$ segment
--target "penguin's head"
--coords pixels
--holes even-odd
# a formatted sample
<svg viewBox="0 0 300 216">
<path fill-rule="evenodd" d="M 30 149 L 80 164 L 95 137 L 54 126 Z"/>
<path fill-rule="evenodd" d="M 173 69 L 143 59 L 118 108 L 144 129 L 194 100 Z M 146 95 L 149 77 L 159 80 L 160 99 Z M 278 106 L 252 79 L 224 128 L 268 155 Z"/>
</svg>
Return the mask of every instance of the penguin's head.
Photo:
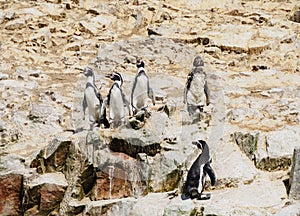
<svg viewBox="0 0 300 216">
<path fill-rule="evenodd" d="M 193 62 L 193 67 L 199 67 L 204 66 L 204 63 L 201 57 L 200 56 L 196 56 Z"/>
<path fill-rule="evenodd" d="M 118 83 L 120 87 L 123 83 L 123 79 L 122 75 L 118 72 L 114 72 L 110 75 L 110 79 L 113 80 L 113 81 Z"/>
<path fill-rule="evenodd" d="M 203 150 L 204 148 L 207 144 L 204 140 L 200 140 L 192 142 L 192 144 L 197 146 L 199 149 Z"/>
<path fill-rule="evenodd" d="M 139 68 L 143 67 L 144 69 L 144 64 L 143 60 L 139 59 L 138 58 L 136 64 L 137 68 Z"/>
<path fill-rule="evenodd" d="M 87 77 L 92 76 L 94 76 L 93 70 L 89 67 L 85 67 L 83 70 L 83 74 Z"/>
</svg>

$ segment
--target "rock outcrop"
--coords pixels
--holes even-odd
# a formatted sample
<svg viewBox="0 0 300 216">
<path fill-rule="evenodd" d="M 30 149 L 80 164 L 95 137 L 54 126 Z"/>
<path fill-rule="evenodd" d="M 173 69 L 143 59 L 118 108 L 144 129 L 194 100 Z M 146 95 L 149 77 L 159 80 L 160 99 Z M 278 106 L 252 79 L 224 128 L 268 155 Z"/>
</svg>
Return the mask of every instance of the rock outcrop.
<svg viewBox="0 0 300 216">
<path fill-rule="evenodd" d="M 224 0 L 158 1 L 154 0 L 98 1 L 88 0 L 50 1 L 2 1 L 0 15 L 0 138 L 0 215 L 220 215 L 296 215 L 300 212 L 299 201 L 299 138 L 300 132 L 299 43 L 299 3 L 295 0 L 285 2 L 279 1 L 238 1 Z M 126 124 L 118 129 L 89 128 L 89 122 L 83 120 L 82 103 L 85 78 L 80 71 L 88 65 L 94 69 L 96 83 L 102 96 L 106 96 L 112 83 L 105 76 L 113 71 L 121 72 L 124 78 L 123 89 L 128 100 L 137 70 L 135 64 L 137 58 L 143 59 L 155 95 L 156 105 L 149 105 L 147 118 L 142 114 L 136 117 L 126 116 Z M 212 157 L 212 164 L 217 176 L 217 184 L 213 187 L 205 186 L 204 193 L 211 193 L 211 199 L 203 201 L 181 200 L 180 193 L 189 168 L 199 152 L 190 143 L 198 139 L 205 139 L 209 144 Z M 211 104 L 205 108 L 201 121 L 190 117 L 183 102 L 183 89 L 195 55 L 201 55 L 204 61 L 208 84 L 211 94 Z"/>
</svg>

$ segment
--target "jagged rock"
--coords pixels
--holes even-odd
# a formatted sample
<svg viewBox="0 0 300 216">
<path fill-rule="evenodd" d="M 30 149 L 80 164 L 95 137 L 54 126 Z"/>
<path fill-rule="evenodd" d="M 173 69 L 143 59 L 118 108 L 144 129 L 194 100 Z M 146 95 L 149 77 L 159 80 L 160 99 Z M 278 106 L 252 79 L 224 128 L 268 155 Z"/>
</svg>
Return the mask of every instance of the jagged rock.
<svg viewBox="0 0 300 216">
<path fill-rule="evenodd" d="M 275 170 L 284 170 L 288 169 L 291 164 L 291 160 L 293 152 L 293 149 L 297 146 L 299 146 L 300 140 L 299 141 L 298 131 L 294 129 L 287 126 L 287 127 L 277 131 L 273 131 L 268 133 L 265 138 L 261 137 L 258 146 L 258 154 L 256 160 L 256 166 L 261 169 L 270 171 Z"/>
<path fill-rule="evenodd" d="M 289 185 L 290 183 L 289 198 L 297 200 L 300 200 L 300 147 L 298 147 L 294 149 L 291 172 L 290 176 Z"/>
<path fill-rule="evenodd" d="M 139 130 L 135 130 L 124 128 L 113 132 L 106 130 L 104 132 L 104 138 L 107 144 L 112 151 L 117 152 L 122 152 L 135 158 L 138 153 L 145 153 L 148 155 L 153 156 L 160 152 L 161 147 L 160 146 L 160 142 L 163 140 L 163 136 L 167 119 L 166 115 L 162 113 L 153 113 L 150 118 L 146 120 L 146 124 L 143 129 Z"/>
<path fill-rule="evenodd" d="M 62 200 L 64 196 L 66 189 L 68 185 L 63 174 L 61 173 L 47 173 L 42 175 L 41 175 L 29 182 L 25 187 L 25 194 L 23 207 L 26 215 L 47 215 L 57 208 Z"/>
<path fill-rule="evenodd" d="M 257 132 L 245 133 L 237 132 L 232 135 L 236 143 L 249 159 L 254 161 L 256 167 L 263 170 L 273 171 L 280 170 L 286 170 L 291 164 L 292 148 L 299 145 L 299 140 L 297 137 L 297 131 L 290 129 L 283 129 L 275 132 L 270 132 L 265 136 Z"/>
<path fill-rule="evenodd" d="M 31 163 L 30 167 L 35 168 L 36 168 L 39 173 L 58 171 L 64 171 L 64 168 L 71 144 L 72 143 L 69 139 L 65 138 L 55 138 L 49 145 L 49 146 L 44 149 L 40 150 L 40 151 L 37 156 Z"/>
<path fill-rule="evenodd" d="M 0 197 L 1 195 L 0 202 L 0 215 L 18 215 L 21 210 L 23 194 L 23 188 L 24 176 L 31 176 L 30 171 L 25 168 L 24 163 L 25 159 L 13 154 L 8 155 L 0 157 Z"/>
<path fill-rule="evenodd" d="M 23 185 L 23 175 L 18 173 L 7 173 L 5 174 L 1 173 L 0 176 L 0 195 L 1 199 L 0 204 L 0 214 L 3 215 L 18 215 L 20 210 L 21 204 L 21 197 Z"/>
<path fill-rule="evenodd" d="M 160 156 L 157 156 L 154 160 L 154 164 L 152 165 L 153 169 L 150 184 L 151 189 L 156 192 L 161 191 L 170 191 L 179 188 L 180 181 L 182 180 L 184 167 L 184 163 L 186 159 L 186 156 L 180 152 L 171 151 L 167 152 L 166 152 Z"/>
<path fill-rule="evenodd" d="M 255 159 L 255 155 L 254 155 L 257 150 L 257 147 L 258 133 L 252 133 L 244 134 L 240 132 L 236 132 L 233 134 L 233 138 L 238 146 L 240 147 L 241 151 L 243 151 L 247 156 L 250 160 L 251 160 Z"/>
</svg>

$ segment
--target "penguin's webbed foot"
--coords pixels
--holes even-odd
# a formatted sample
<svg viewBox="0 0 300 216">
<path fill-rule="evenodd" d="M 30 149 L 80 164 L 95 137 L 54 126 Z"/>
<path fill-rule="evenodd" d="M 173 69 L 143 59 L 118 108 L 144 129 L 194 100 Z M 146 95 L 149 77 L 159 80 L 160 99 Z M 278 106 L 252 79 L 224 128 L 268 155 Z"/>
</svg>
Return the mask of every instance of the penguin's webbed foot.
<svg viewBox="0 0 300 216">
<path fill-rule="evenodd" d="M 192 188 L 189 192 L 190 198 L 193 199 L 198 198 L 200 194 L 199 193 L 197 189 L 198 188 Z"/>
</svg>

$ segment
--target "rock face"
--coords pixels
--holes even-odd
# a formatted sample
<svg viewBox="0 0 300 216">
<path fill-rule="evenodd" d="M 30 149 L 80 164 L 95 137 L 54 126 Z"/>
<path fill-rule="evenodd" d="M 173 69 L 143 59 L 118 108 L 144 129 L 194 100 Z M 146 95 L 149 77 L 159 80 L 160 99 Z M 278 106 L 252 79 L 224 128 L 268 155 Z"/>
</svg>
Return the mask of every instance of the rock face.
<svg viewBox="0 0 300 216">
<path fill-rule="evenodd" d="M 282 1 L 183 0 L 149 1 L 136 0 L 130 1 L 47 1 L 38 0 L 34 1 L 2 1 L 0 15 L 0 192 L 0 215 L 229 215 L 297 215 L 299 211 L 298 157 L 300 128 L 299 49 L 299 4 L 296 0 Z M 94 68 L 96 84 L 102 96 L 106 97 L 112 84 L 106 75 L 116 70 L 124 76 L 123 91 L 129 101 L 134 78 L 137 72 L 136 59 L 143 59 L 155 95 L 156 105 L 149 103 L 147 119 L 143 114 L 133 117 L 126 114 L 126 125 L 117 129 L 89 128 L 89 121 L 83 120 L 82 103 L 86 79 L 81 72 L 87 66 Z M 209 143 L 213 166 L 217 176 L 217 184 L 213 187 L 205 186 L 204 193 L 211 193 L 211 200 L 181 200 L 180 193 L 189 168 L 199 153 L 190 142 L 203 138 Z M 211 103 L 204 110 L 201 120 L 190 117 L 183 102 L 183 90 L 195 55 L 203 57 Z"/>
<path fill-rule="evenodd" d="M 1 192 L 1 196 L 0 211 L 1 215 L 18 215 L 20 210 L 21 204 L 21 199 L 20 195 L 22 194 L 23 178 L 24 177 L 20 174 L 9 173 L 7 174 L 2 174 L 0 178 L 1 187 L 0 192 Z"/>
</svg>

